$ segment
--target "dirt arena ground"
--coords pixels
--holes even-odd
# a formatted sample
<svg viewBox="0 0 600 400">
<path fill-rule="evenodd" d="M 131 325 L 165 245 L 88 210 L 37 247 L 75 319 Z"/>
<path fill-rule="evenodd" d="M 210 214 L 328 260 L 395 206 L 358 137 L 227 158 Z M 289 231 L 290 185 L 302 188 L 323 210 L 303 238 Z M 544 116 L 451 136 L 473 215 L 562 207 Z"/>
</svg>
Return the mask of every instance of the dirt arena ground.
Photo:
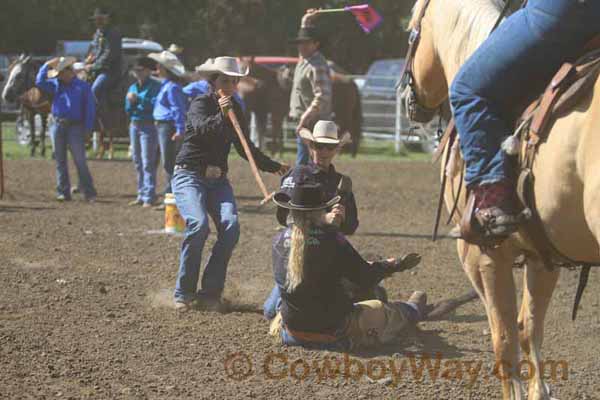
<svg viewBox="0 0 600 400">
<path fill-rule="evenodd" d="M 164 217 L 160 212 L 125 206 L 134 192 L 134 170 L 129 162 L 90 162 L 99 193 L 99 202 L 91 205 L 78 200 L 61 205 L 54 201 L 54 164 L 50 161 L 6 161 L 8 195 L 0 205 L 0 399 L 48 399 L 53 398 L 138 399 L 500 399 L 500 382 L 492 375 L 493 357 L 490 334 L 482 305 L 478 301 L 466 305 L 444 321 L 421 323 L 417 331 L 409 332 L 398 343 L 375 352 L 349 355 L 282 347 L 267 335 L 268 326 L 261 314 L 262 303 L 271 287 L 270 240 L 277 228 L 273 206 L 257 209 L 258 193 L 246 163 L 233 160 L 231 178 L 237 195 L 242 229 L 241 239 L 229 266 L 226 294 L 232 309 L 226 314 L 196 311 L 178 316 L 170 303 L 178 262 L 179 238 L 151 232 L 161 229 Z M 426 290 L 432 301 L 464 293 L 471 287 L 457 261 L 454 241 L 446 237 L 434 244 L 429 240 L 437 195 L 437 169 L 426 162 L 384 162 L 351 161 L 338 163 L 338 169 L 352 175 L 359 208 L 360 228 L 350 241 L 367 257 L 392 256 L 409 250 L 423 253 L 423 263 L 414 272 L 396 275 L 385 282 L 391 298 L 401 298 L 415 289 Z M 600 271 L 593 271 L 577 322 L 569 321 L 578 274 L 566 271 L 562 274 L 547 320 L 543 359 L 562 363 L 550 383 L 557 399 L 600 399 Z M 267 176 L 268 187 L 275 188 L 277 177 Z M 522 272 L 514 271 L 518 283 Z M 215 241 L 212 234 L 207 249 Z"/>
</svg>

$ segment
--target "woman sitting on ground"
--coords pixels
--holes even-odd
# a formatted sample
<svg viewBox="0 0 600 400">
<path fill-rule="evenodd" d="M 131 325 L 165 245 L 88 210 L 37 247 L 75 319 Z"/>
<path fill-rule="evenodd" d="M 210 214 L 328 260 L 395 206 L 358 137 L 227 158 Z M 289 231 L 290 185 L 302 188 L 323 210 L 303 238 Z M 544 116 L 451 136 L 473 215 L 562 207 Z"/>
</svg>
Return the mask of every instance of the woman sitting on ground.
<svg viewBox="0 0 600 400">
<path fill-rule="evenodd" d="M 420 256 L 413 253 L 401 258 L 372 262 L 365 261 L 345 238 L 325 221 L 326 210 L 341 201 L 339 196 L 333 196 L 325 191 L 323 185 L 317 182 L 310 167 L 300 166 L 295 168 L 274 199 L 278 206 L 291 211 L 292 223 L 275 238 L 276 243 L 273 250 L 273 266 L 276 283 L 281 293 L 281 309 L 271 324 L 271 334 L 280 337 L 285 345 L 300 345 L 335 350 L 344 350 L 387 343 L 396 339 L 404 328 L 421 320 L 425 312 L 426 297 L 424 292 L 414 292 L 408 302 L 383 302 L 379 300 L 351 298 L 342 281 L 348 279 L 366 292 L 373 288 L 383 279 L 397 272 L 412 268 L 420 262 Z"/>
</svg>

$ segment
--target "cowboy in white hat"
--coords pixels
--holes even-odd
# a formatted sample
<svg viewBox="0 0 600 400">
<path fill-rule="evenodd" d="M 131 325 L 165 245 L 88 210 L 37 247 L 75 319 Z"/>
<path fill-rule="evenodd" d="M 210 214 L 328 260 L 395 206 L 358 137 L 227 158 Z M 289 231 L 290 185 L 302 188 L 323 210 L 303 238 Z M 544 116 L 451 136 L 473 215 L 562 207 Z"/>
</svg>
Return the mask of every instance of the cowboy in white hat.
<svg viewBox="0 0 600 400">
<path fill-rule="evenodd" d="M 36 86 L 53 97 L 52 112 L 55 123 L 51 125 L 50 131 L 56 160 L 57 184 L 57 201 L 71 201 L 71 189 L 67 161 L 67 147 L 70 149 L 79 177 L 80 187 L 88 201 L 93 202 L 96 197 L 96 191 L 93 184 L 93 180 L 87 165 L 85 150 L 85 134 L 93 130 L 96 113 L 95 101 L 89 84 L 77 78 L 73 66 L 76 61 L 75 57 L 58 57 L 50 60 L 41 67 L 36 78 Z"/>
<path fill-rule="evenodd" d="M 215 59 L 208 59 L 203 65 L 196 66 L 195 70 L 201 79 L 195 81 L 190 83 L 183 88 L 183 92 L 187 95 L 190 102 L 196 97 L 210 93 L 214 90 L 214 84 L 211 84 L 209 80 L 211 73 L 210 71 L 215 71 L 213 70 Z M 223 70 L 228 71 L 235 73 L 240 72 L 241 74 L 241 69 L 237 63 L 236 59 L 233 60 L 221 61 L 217 62 L 220 64 L 230 63 L 231 67 Z M 241 106 L 245 114 L 246 111 L 246 106 L 242 98 L 236 90 L 233 95 L 233 97 Z M 246 76 L 248 72 L 247 71 L 241 76 Z M 233 57 L 221 57 L 228 59 Z M 209 70 L 208 74 L 205 70 Z"/>
<path fill-rule="evenodd" d="M 153 114 L 157 130 L 162 163 L 166 176 L 164 194 L 172 193 L 171 181 L 175 164 L 175 158 L 182 141 L 185 130 L 185 118 L 188 106 L 187 100 L 182 90 L 183 79 L 186 74 L 185 68 L 178 58 L 171 52 L 165 51 L 159 53 L 150 53 L 147 57 L 157 62 L 158 78 L 162 80 L 162 85 L 155 102 Z"/>
<path fill-rule="evenodd" d="M 228 111 L 232 110 L 239 121 L 257 166 L 260 170 L 283 175 L 289 168 L 263 154 L 249 139 L 248 123 L 238 101 L 232 98 L 239 78 L 247 74 L 232 56 L 210 59 L 196 70 L 207 79 L 212 89 L 209 93 L 198 96 L 191 103 L 187 118 L 187 127 L 182 147 L 177 157 L 173 185 L 173 190 L 179 210 L 186 223 L 186 230 L 181 252 L 179 271 L 174 295 L 176 308 L 183 311 L 189 309 L 197 299 L 204 308 L 219 308 L 226 277 L 227 266 L 233 250 L 238 241 L 240 233 L 236 203 L 232 187 L 227 177 L 229 152 L 232 144 L 240 156 L 247 159 L 243 146 L 228 116 Z M 209 210 L 217 210 L 211 214 L 217 227 L 218 237 L 206 266 L 201 282 L 201 290 L 197 291 L 202 252 L 209 233 Z"/>
</svg>

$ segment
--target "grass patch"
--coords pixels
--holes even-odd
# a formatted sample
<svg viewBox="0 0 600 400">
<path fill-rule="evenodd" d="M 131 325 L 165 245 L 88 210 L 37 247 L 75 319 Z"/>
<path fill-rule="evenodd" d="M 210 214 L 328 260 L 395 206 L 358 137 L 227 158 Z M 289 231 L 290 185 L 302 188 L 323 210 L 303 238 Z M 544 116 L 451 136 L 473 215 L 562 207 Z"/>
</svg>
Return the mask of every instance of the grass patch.
<svg viewBox="0 0 600 400">
<path fill-rule="evenodd" d="M 399 154 L 395 152 L 394 143 L 390 141 L 374 140 L 363 140 L 357 158 L 353 159 L 349 154 L 340 154 L 337 159 L 346 161 L 357 160 L 362 161 L 366 160 L 373 161 L 429 161 L 431 157 L 428 153 L 410 151 L 406 148 L 402 148 Z M 18 143 L 16 139 L 15 126 L 14 122 L 6 122 L 2 124 L 3 136 L 2 135 L 4 159 L 12 160 L 19 159 L 30 159 L 30 150 L 29 146 L 25 146 Z M 114 144 L 114 160 L 128 160 L 128 147 L 124 144 Z M 291 143 L 287 143 L 282 157 L 284 161 L 291 163 L 295 160 L 296 150 L 295 145 Z M 46 145 L 46 159 L 52 159 L 52 153 L 51 140 L 47 132 Z M 90 147 L 87 152 L 88 159 L 96 159 L 96 154 Z M 39 148 L 38 146 L 34 159 L 44 159 L 39 154 Z M 232 158 L 240 158 L 236 151 L 230 153 Z M 104 157 L 108 158 L 108 152 L 106 152 Z"/>
</svg>

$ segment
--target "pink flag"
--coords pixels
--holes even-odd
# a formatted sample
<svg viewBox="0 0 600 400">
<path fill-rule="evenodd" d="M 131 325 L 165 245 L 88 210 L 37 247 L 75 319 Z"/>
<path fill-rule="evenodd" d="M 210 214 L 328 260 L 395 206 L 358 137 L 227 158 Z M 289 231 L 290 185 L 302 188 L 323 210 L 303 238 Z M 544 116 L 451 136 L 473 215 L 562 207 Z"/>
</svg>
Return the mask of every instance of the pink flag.
<svg viewBox="0 0 600 400">
<path fill-rule="evenodd" d="M 345 11 L 350 11 L 355 17 L 357 21 L 365 33 L 369 33 L 381 23 L 383 19 L 377 12 L 377 11 L 368 4 L 361 4 L 363 5 L 349 6 L 344 7 Z"/>
</svg>

